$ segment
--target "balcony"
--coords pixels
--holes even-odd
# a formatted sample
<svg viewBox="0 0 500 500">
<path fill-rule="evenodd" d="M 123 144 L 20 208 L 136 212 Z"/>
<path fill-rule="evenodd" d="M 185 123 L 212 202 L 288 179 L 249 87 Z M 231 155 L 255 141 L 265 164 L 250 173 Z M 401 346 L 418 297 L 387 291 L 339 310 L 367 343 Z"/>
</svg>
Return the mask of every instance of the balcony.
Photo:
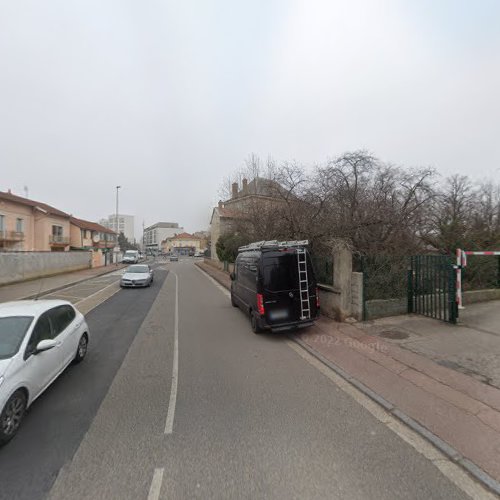
<svg viewBox="0 0 500 500">
<path fill-rule="evenodd" d="M 14 231 L 0 230 L 0 241 L 7 242 L 14 242 L 23 241 L 25 238 L 24 232 Z"/>
<path fill-rule="evenodd" d="M 68 246 L 70 242 L 70 238 L 66 236 L 58 235 L 53 235 L 53 234 L 49 236 L 49 242 L 50 246 L 55 246 L 53 247 L 62 246 Z"/>
</svg>

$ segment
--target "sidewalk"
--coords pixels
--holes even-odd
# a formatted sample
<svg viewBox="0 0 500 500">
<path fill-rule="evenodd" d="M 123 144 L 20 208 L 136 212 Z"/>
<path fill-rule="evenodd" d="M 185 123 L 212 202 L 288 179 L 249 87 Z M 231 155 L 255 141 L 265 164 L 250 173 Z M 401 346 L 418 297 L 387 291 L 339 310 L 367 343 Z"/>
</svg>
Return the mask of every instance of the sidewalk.
<svg viewBox="0 0 500 500">
<path fill-rule="evenodd" d="M 88 269 L 41 278 L 8 285 L 0 286 L 0 303 L 8 301 L 33 298 L 40 294 L 45 294 L 56 291 L 71 285 L 99 276 L 111 273 L 126 266 L 122 264 L 112 265 L 92 269 Z"/>
<path fill-rule="evenodd" d="M 500 494 L 500 390 L 464 374 L 440 365 L 421 355 L 408 351 L 374 336 L 351 324 L 341 323 L 322 317 L 313 327 L 292 336 L 297 342 L 331 368 L 431 442 L 443 452 L 494 491 Z M 225 287 L 230 287 L 230 280 L 227 274 L 203 263 L 197 264 Z"/>
</svg>

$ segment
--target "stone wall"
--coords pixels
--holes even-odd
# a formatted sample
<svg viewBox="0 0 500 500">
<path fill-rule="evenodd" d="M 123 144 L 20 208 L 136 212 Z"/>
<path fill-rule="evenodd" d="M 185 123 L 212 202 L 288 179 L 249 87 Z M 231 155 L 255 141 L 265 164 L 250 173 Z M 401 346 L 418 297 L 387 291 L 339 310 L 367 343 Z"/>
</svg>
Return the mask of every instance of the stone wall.
<svg viewBox="0 0 500 500">
<path fill-rule="evenodd" d="M 74 251 L 72 252 L 12 252 L 0 253 L 0 285 L 18 282 L 73 271 L 90 268 L 92 263 L 92 257 L 91 252 L 83 251 Z"/>
</svg>

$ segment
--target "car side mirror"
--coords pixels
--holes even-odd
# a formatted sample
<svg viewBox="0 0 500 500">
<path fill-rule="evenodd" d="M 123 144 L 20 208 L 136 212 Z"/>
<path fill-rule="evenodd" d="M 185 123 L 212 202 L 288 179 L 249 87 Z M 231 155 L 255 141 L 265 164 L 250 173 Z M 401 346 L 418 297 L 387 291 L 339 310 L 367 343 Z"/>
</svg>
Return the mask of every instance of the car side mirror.
<svg viewBox="0 0 500 500">
<path fill-rule="evenodd" d="M 235 274 L 236 273 L 232 272 L 230 274 L 230 278 L 233 282 L 235 279 Z"/>
<path fill-rule="evenodd" d="M 57 346 L 57 341 L 53 339 L 46 339 L 41 341 L 37 344 L 36 349 L 34 354 L 37 354 L 51 349 Z"/>
</svg>

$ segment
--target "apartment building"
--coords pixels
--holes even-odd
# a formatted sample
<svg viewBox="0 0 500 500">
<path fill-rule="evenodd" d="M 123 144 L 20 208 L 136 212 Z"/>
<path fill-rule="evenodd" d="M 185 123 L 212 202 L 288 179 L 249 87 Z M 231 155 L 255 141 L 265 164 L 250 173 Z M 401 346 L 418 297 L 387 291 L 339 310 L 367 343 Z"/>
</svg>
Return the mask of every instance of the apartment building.
<svg viewBox="0 0 500 500">
<path fill-rule="evenodd" d="M 135 219 L 133 215 L 118 214 L 118 216 L 115 214 L 111 214 L 107 218 L 99 220 L 99 224 L 107 228 L 112 230 L 116 233 L 123 233 L 126 238 L 132 243 L 135 243 Z"/>
<path fill-rule="evenodd" d="M 159 253 L 161 250 L 161 242 L 183 232 L 184 230 L 178 223 L 168 222 L 159 222 L 144 229 L 143 241 L 147 253 Z"/>
</svg>

